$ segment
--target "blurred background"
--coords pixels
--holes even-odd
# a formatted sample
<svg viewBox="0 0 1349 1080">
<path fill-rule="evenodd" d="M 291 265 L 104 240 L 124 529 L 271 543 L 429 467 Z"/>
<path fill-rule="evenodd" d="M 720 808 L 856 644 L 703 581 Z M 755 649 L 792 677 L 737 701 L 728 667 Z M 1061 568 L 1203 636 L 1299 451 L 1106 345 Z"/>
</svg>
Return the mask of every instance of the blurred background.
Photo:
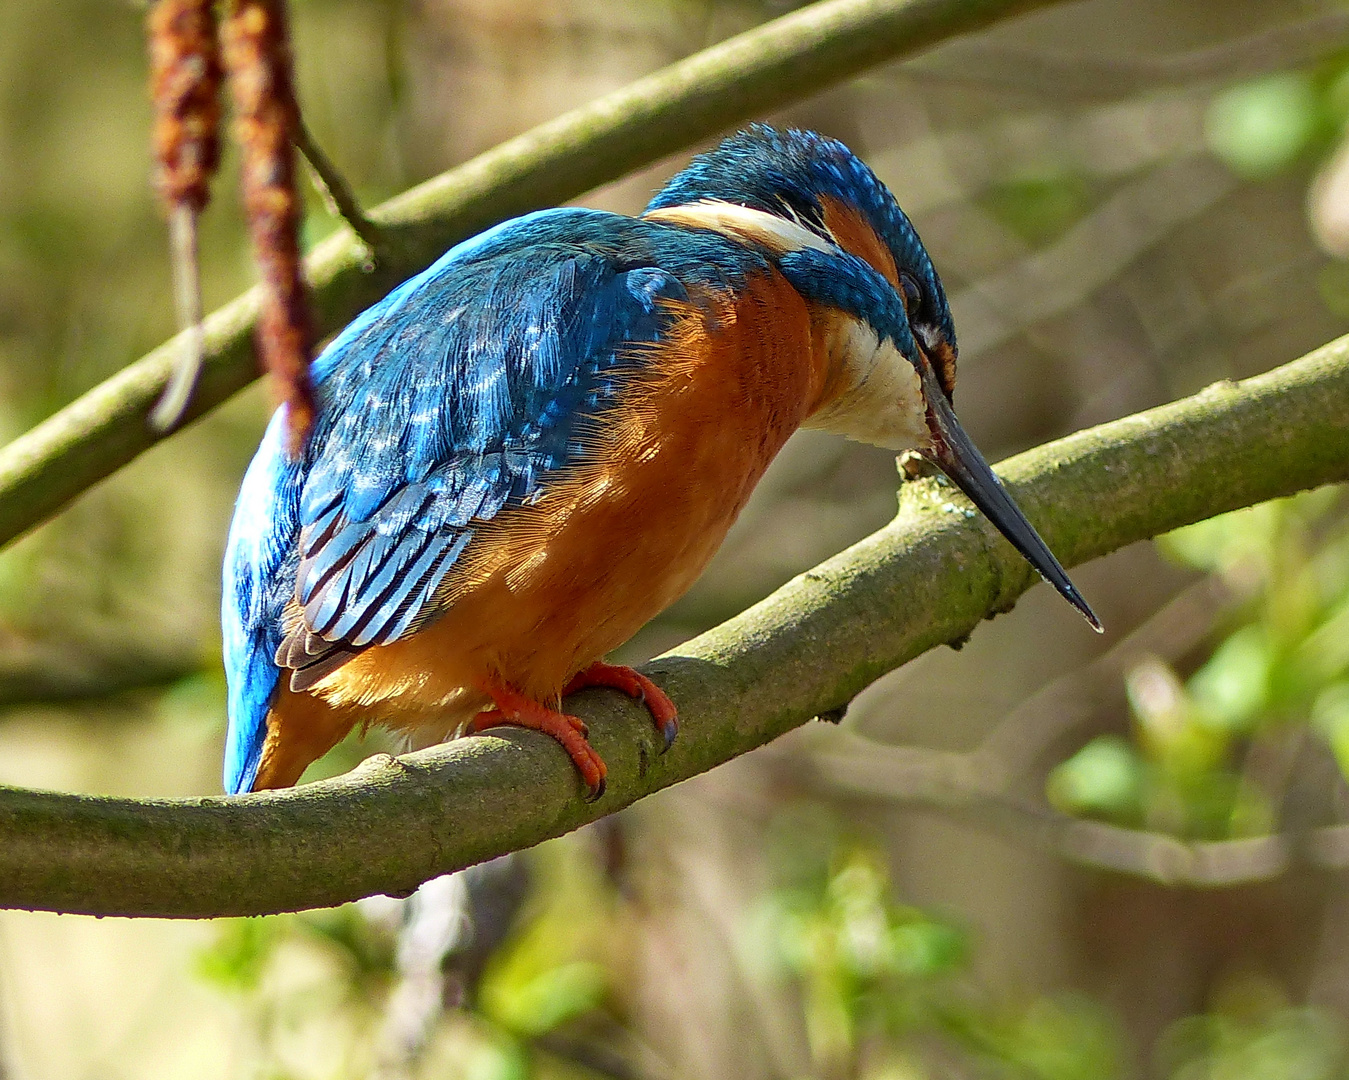
<svg viewBox="0 0 1349 1080">
<path fill-rule="evenodd" d="M 1074 575 L 1110 630 L 1100 639 L 1043 586 L 956 651 L 932 652 L 864 693 L 837 728 L 820 723 L 567 838 L 426 886 L 417 895 L 292 916 L 195 924 L 0 912 L 0 1075 L 4 1080 L 418 1077 L 716 1078 L 1313 1080 L 1349 1076 L 1349 884 L 1343 876 L 1349 743 L 1349 497 L 1328 489 L 1213 521 L 1083 567 Z M 1349 8 L 1337 0 L 1079 0 L 884 68 L 769 119 L 837 135 L 870 161 L 917 223 L 952 296 L 961 348 L 960 415 L 990 458 L 1290 360 L 1349 329 Z M 224 728 L 217 575 L 233 496 L 269 409 L 257 385 L 0 554 L 0 783 L 74 791 L 161 796 L 217 793 Z M 0 439 L 11 438 L 163 340 L 173 328 L 165 233 L 150 194 L 142 5 L 121 0 L 28 0 L 0 4 Z M 311 127 L 368 206 L 545 119 L 792 6 L 756 0 L 293 0 L 301 100 Z M 899 481 L 892 455 L 817 435 L 791 441 L 703 581 L 623 652 L 629 662 L 677 645 L 887 521 Z M 230 152 L 202 226 L 207 310 L 252 282 Z M 682 157 L 588 195 L 584 204 L 635 213 Z M 333 775 L 386 743 L 343 744 L 308 775 Z M 307 241 L 336 227 L 313 198 Z"/>
</svg>

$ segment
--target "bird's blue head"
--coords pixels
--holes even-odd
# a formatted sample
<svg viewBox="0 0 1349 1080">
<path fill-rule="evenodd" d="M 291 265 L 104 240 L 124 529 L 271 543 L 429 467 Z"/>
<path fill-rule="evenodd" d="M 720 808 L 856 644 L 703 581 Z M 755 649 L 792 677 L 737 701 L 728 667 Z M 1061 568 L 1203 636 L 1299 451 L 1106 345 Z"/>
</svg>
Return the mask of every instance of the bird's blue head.
<svg viewBox="0 0 1349 1080">
<path fill-rule="evenodd" d="M 862 259 L 885 278 L 901 298 L 908 325 L 932 361 L 948 398 L 953 390 L 956 372 L 956 335 L 945 292 L 931 260 L 912 223 L 874 172 L 842 143 L 817 133 L 757 124 L 724 140 L 716 149 L 697 157 L 662 189 L 648 205 L 646 213 L 702 203 L 728 203 L 759 211 L 804 227 L 821 240 Z"/>
<path fill-rule="evenodd" d="M 913 225 L 875 173 L 840 142 L 812 132 L 755 125 L 696 158 L 655 196 L 645 212 L 648 218 L 691 227 L 714 229 L 768 249 L 787 280 L 808 300 L 844 318 L 851 391 L 812 416 L 815 425 L 890 447 L 913 446 L 929 455 L 1047 580 L 1099 630 L 1100 624 L 1044 542 L 1009 495 L 955 417 L 951 402 L 956 377 L 956 336 L 947 298 L 934 266 Z"/>
</svg>

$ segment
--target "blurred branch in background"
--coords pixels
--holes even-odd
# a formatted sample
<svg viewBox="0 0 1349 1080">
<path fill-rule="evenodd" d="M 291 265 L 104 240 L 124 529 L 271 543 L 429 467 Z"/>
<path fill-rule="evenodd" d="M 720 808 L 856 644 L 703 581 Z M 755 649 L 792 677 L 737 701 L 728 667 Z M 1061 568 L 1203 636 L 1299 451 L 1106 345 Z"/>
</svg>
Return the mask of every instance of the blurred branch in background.
<svg viewBox="0 0 1349 1080">
<path fill-rule="evenodd" d="M 1169 660 L 1184 656 L 1209 635 L 1216 615 L 1233 600 L 1229 588 L 1218 578 L 1205 578 L 1181 592 L 1127 635 L 1085 666 L 1056 678 L 1030 696 L 996 724 L 970 756 L 975 771 L 996 787 L 1005 787 L 1022 777 L 1049 754 L 1073 729 L 1094 717 L 1103 695 L 1123 697 L 1122 678 L 1143 659 L 1158 656 Z"/>
<path fill-rule="evenodd" d="M 434 876 L 562 833 L 747 751 L 816 716 L 839 710 L 875 678 L 940 643 L 963 640 L 984 616 L 1009 609 L 1033 580 L 1029 567 L 975 512 L 955 503 L 950 483 L 935 479 L 904 484 L 899 517 L 878 534 L 797 579 L 754 608 L 649 665 L 681 707 L 684 730 L 668 754 L 652 756 L 650 723 L 634 726 L 633 711 L 596 696 L 577 701 L 610 768 L 609 794 L 593 805 L 576 798 L 576 778 L 552 747 L 525 731 L 460 741 L 404 758 L 373 758 L 345 777 L 289 791 L 237 798 L 166 801 L 111 800 L 0 789 L 0 905 L 89 912 L 186 915 L 255 913 L 329 904 L 369 894 L 409 889 Z M 1002 475 L 1067 566 L 1230 509 L 1346 477 L 1349 460 L 1349 338 L 1241 384 L 1218 384 L 1191 398 L 1068 437 L 1003 463 Z"/>
<path fill-rule="evenodd" d="M 177 653 L 114 645 L 110 642 L 70 641 L 41 642 L 0 631 L 0 708 L 7 709 L 29 704 L 79 701 L 105 698 L 133 690 L 167 686 L 201 669 L 202 657 L 194 650 Z"/>
<path fill-rule="evenodd" d="M 1077 818 L 1017 798 L 987 783 L 978 769 L 986 760 L 979 754 L 952 754 L 920 749 L 885 749 L 870 743 L 851 752 L 814 755 L 807 767 L 817 773 L 815 782 L 821 793 L 888 800 L 896 804 L 945 812 L 960 820 L 1033 844 L 1081 866 L 1124 874 L 1171 886 L 1230 887 L 1271 880 L 1298 866 L 1335 870 L 1349 869 L 1349 825 L 1324 826 L 1304 831 L 1214 842 L 1187 842 L 1165 833 L 1129 829 Z"/>
<path fill-rule="evenodd" d="M 956 63 L 945 57 L 942 64 L 919 58 L 911 67 L 926 77 L 945 81 L 988 83 L 1051 94 L 1057 102 L 1107 100 L 1154 92 L 1160 87 L 1200 81 L 1228 81 L 1305 63 L 1338 50 L 1349 28 L 1349 13 L 1331 10 L 1304 21 L 1278 25 L 1241 38 L 1186 52 L 1164 56 L 1111 56 L 1007 50 L 974 43 L 955 50 Z"/>
<path fill-rule="evenodd" d="M 961 333 L 961 359 L 966 363 L 1007 342 L 1029 326 L 1069 310 L 1122 272 L 1129 264 L 1186 221 L 1201 215 L 1237 187 L 1237 179 L 1215 162 L 1201 158 L 1182 159 L 1161 165 L 1123 188 L 1072 228 L 1058 243 L 954 294 L 950 302 L 958 326 L 974 328 Z"/>
</svg>

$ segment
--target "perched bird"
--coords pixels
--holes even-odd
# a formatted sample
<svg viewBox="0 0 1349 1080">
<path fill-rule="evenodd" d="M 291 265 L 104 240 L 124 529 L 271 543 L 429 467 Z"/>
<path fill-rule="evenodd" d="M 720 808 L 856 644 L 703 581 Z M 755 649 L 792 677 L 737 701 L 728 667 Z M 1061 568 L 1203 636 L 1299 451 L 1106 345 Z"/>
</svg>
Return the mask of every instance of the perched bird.
<svg viewBox="0 0 1349 1080">
<path fill-rule="evenodd" d="M 290 785 L 358 722 L 384 724 L 420 746 L 505 722 L 535 728 L 558 739 L 596 798 L 606 771 L 580 720 L 560 712 L 561 696 L 587 685 L 613 687 L 644 700 L 668 746 L 676 731 L 675 706 L 649 679 L 601 659 L 687 590 L 711 558 L 774 456 L 797 427 L 821 428 L 895 450 L 914 448 L 931 457 L 1047 579 L 1097 627 L 1094 615 L 957 422 L 952 406 L 957 354 L 951 315 L 938 275 L 909 220 L 874 173 L 841 143 L 814 133 L 755 126 L 696 159 L 664 187 L 638 219 L 587 209 L 552 209 L 511 220 L 461 244 L 354 320 L 313 363 L 319 416 L 301 459 L 285 453 L 284 405 L 272 421 L 243 482 L 224 559 L 223 621 L 230 708 L 224 782 L 231 793 Z"/>
</svg>

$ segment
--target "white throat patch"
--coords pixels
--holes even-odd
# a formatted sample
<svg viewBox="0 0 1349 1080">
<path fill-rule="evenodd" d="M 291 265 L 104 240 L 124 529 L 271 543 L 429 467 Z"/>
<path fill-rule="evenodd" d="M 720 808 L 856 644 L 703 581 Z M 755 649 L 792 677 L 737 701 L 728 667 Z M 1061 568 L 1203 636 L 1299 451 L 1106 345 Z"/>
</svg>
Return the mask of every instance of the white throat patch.
<svg viewBox="0 0 1349 1080">
<path fill-rule="evenodd" d="M 842 316 L 826 336 L 831 368 L 842 376 L 843 388 L 806 420 L 804 427 L 830 431 L 863 442 L 894 450 L 929 448 L 931 441 L 919 374 L 891 342 L 880 343 L 874 330 L 858 319 Z"/>
</svg>

